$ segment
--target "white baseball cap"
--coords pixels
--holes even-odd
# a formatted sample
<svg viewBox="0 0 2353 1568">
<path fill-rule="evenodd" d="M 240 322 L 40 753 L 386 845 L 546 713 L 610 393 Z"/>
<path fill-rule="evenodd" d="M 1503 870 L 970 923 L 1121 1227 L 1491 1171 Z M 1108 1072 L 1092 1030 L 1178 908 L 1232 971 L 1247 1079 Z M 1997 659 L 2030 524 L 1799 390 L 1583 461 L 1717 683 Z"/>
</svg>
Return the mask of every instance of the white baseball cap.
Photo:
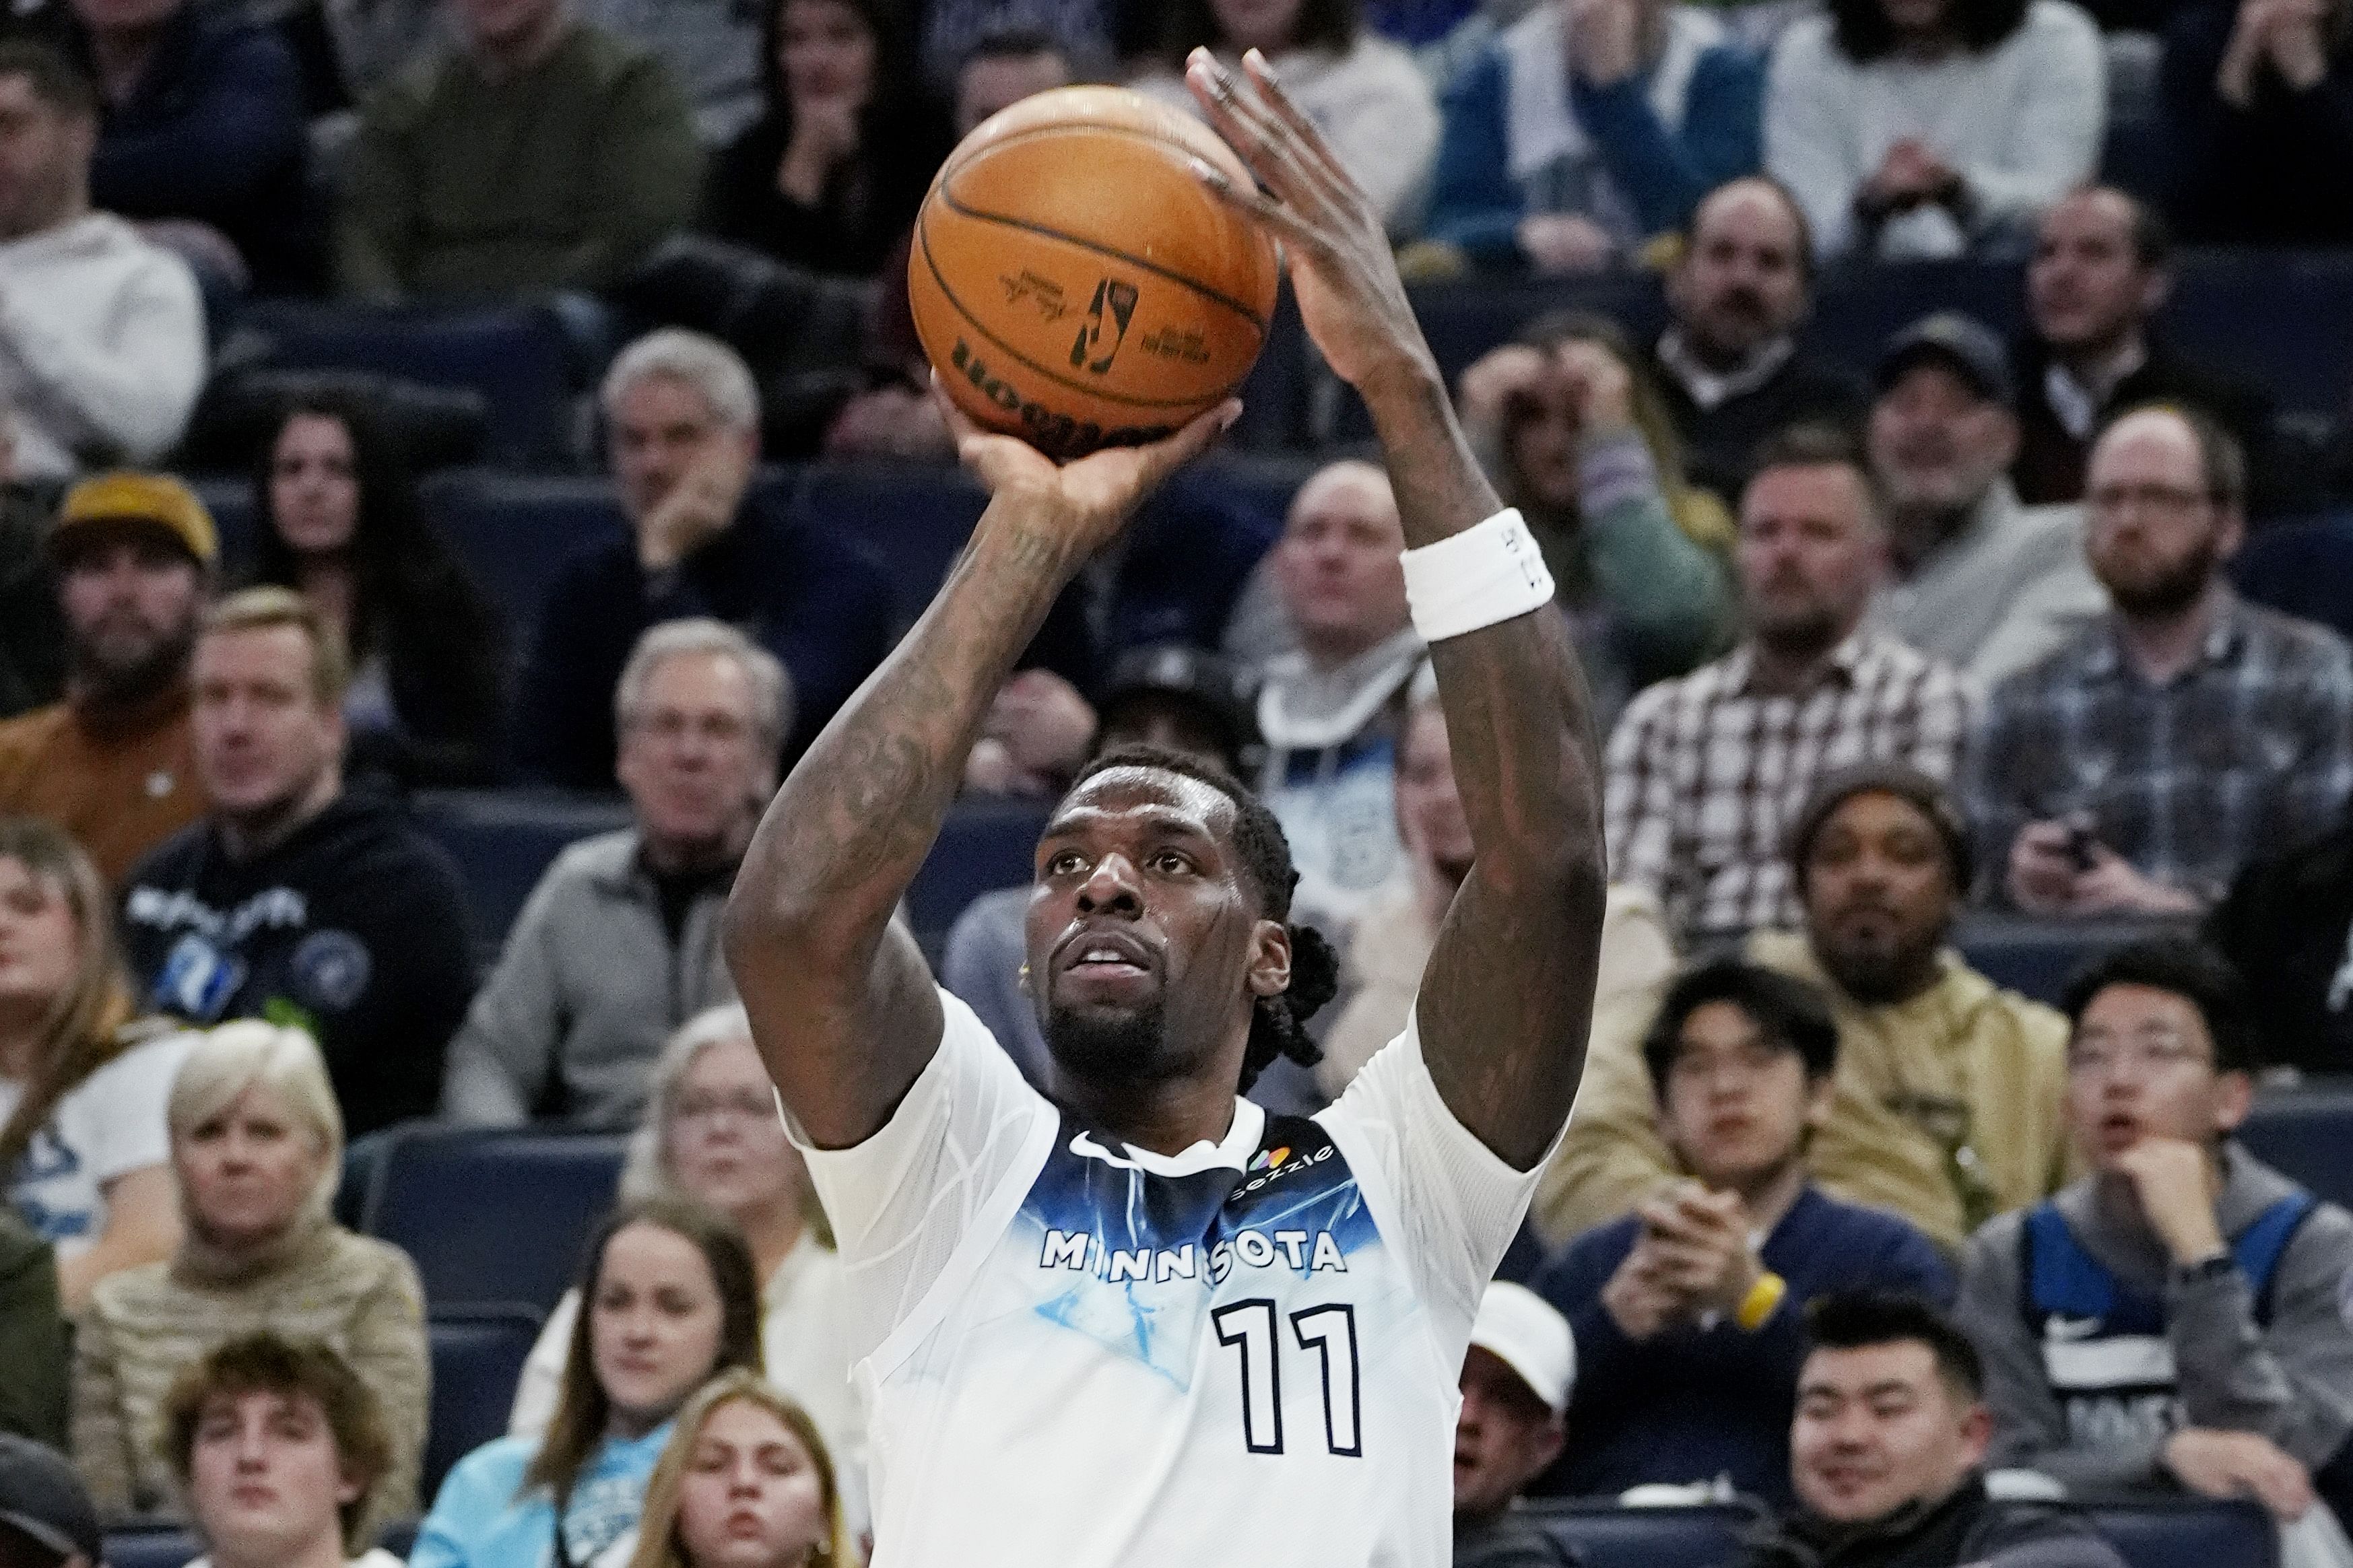
<svg viewBox="0 0 2353 1568">
<path fill-rule="evenodd" d="M 1576 1352 L 1572 1331 L 1567 1319 L 1534 1291 L 1513 1282 L 1498 1280 L 1487 1284 L 1472 1332 L 1471 1344 L 1500 1358 L 1556 1414 L 1566 1412 L 1576 1378 Z"/>
</svg>

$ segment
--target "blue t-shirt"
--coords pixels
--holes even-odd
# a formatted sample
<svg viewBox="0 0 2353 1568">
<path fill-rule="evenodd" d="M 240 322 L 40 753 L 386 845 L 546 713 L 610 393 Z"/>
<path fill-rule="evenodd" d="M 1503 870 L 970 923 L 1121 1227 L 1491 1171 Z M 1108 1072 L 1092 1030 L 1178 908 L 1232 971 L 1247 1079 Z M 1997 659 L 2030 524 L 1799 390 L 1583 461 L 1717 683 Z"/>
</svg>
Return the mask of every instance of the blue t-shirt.
<svg viewBox="0 0 2353 1568">
<path fill-rule="evenodd" d="M 504 1437 L 471 1451 L 450 1470 L 421 1526 L 408 1559 L 410 1568 L 564 1568 L 553 1563 L 556 1520 L 551 1494 L 543 1486 L 518 1496 L 522 1478 L 541 1446 L 537 1437 Z M 634 1552 L 645 1492 L 653 1468 L 674 1429 L 666 1423 L 638 1439 L 607 1438 L 590 1453 L 571 1492 L 565 1516 L 565 1535 L 571 1568 L 623 1568 Z"/>
<path fill-rule="evenodd" d="M 1799 1373 L 1806 1352 L 1803 1317 L 1806 1302 L 1831 1291 L 1861 1288 L 1911 1291 L 1945 1307 L 1955 1296 L 1956 1281 L 1948 1262 L 1924 1233 L 1893 1214 L 1835 1201 L 1808 1185 L 1759 1249 L 1764 1266 L 1786 1280 L 1788 1291 L 1771 1317 L 1752 1334 L 1727 1321 L 1676 1326 L 1641 1344 L 1628 1339 L 1600 1302 L 1602 1289 L 1636 1244 L 1640 1221 L 1631 1215 L 1574 1238 L 1535 1279 L 1534 1288 L 1571 1321 L 1577 1348 L 1577 1375 L 1567 1418 L 1567 1446 L 1536 1489 L 1558 1495 L 1612 1495 L 1638 1484 L 1690 1482 L 1727 1475 L 1737 1489 L 1786 1507 L 1790 1499 L 1788 1439 Z"/>
</svg>

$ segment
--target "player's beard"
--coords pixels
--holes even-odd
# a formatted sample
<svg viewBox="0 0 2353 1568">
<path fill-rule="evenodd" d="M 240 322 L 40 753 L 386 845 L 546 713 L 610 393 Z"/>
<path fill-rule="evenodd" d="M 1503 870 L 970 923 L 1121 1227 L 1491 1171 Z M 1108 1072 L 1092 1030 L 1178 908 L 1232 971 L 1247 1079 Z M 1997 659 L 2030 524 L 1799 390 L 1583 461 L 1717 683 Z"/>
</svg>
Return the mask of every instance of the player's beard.
<svg viewBox="0 0 2353 1568">
<path fill-rule="evenodd" d="M 1165 1009 L 1163 998 L 1157 996 L 1132 1012 L 1087 1012 L 1050 1004 L 1042 1023 L 1046 1043 L 1058 1068 L 1076 1078 L 1096 1081 L 1158 1077 L 1165 1054 Z"/>
</svg>

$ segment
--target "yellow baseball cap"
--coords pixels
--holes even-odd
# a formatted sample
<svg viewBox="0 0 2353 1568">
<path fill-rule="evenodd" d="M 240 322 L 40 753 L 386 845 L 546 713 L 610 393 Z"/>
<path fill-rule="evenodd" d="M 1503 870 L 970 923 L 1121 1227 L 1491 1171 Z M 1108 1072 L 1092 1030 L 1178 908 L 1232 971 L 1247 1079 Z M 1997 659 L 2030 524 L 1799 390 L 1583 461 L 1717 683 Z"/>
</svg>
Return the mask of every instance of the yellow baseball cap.
<svg viewBox="0 0 2353 1568">
<path fill-rule="evenodd" d="M 114 471 L 82 480 L 69 490 L 46 543 L 53 556 L 69 547 L 77 532 L 104 524 L 148 524 L 168 534 L 186 549 L 198 563 L 209 568 L 217 563 L 219 553 L 217 530 L 208 509 L 189 487 L 170 476 L 133 471 Z"/>
</svg>

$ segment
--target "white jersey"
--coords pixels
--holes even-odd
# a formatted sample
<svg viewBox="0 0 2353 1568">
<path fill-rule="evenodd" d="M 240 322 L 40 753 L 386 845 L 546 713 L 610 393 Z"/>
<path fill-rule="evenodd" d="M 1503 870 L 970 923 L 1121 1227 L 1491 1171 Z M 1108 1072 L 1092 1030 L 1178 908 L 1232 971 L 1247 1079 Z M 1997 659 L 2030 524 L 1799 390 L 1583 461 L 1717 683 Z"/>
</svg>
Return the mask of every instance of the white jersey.
<svg viewBox="0 0 2353 1568">
<path fill-rule="evenodd" d="M 1424 1065 L 1414 1025 L 1374 1058 L 1338 1102 L 1312 1120 L 1275 1117 L 1239 1098 L 1228 1136 L 1163 1157 L 1084 1128 L 1029 1086 L 971 1010 L 943 992 L 945 1028 L 937 1052 L 884 1128 L 855 1149 L 807 1153 L 844 1260 L 857 1332 L 853 1374 L 867 1406 L 876 1568 L 1192 1568 L 1229 1562 L 1444 1568 L 1451 1559 L 1452 1459 L 1459 1375 L 1481 1293 L 1521 1219 L 1535 1182 L 1488 1151 L 1445 1107 Z"/>
</svg>

